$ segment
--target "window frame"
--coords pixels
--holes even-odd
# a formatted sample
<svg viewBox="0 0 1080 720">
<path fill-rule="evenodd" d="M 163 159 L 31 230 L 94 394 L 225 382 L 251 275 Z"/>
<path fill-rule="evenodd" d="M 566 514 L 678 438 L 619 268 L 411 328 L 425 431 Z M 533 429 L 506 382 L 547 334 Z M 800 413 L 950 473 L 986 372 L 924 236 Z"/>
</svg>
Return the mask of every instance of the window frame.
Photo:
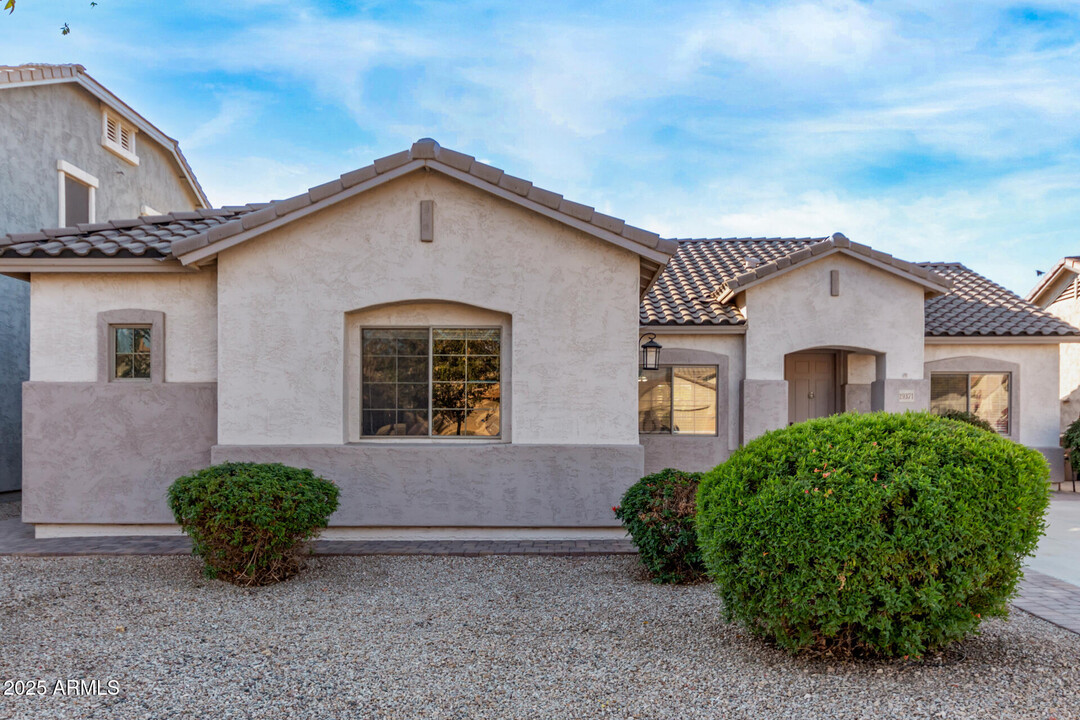
<svg viewBox="0 0 1080 720">
<path fill-rule="evenodd" d="M 350 373 L 355 392 L 348 394 L 348 401 L 352 407 L 348 412 L 349 422 L 349 442 L 381 442 L 464 443 L 500 443 L 509 442 L 507 411 L 509 404 L 507 400 L 507 341 L 509 334 L 503 324 L 447 322 L 423 325 L 393 324 L 354 324 L 354 334 L 355 357 Z M 435 330 L 496 330 L 499 334 L 499 423 L 500 431 L 498 435 L 433 435 L 434 413 L 433 401 L 434 385 L 434 349 L 433 334 Z M 427 330 L 427 389 L 428 433 L 424 435 L 364 435 L 363 430 L 363 386 L 363 333 L 367 330 Z"/>
<path fill-rule="evenodd" d="M 165 382 L 165 331 L 164 324 L 165 316 L 163 312 L 137 309 L 124 309 L 98 312 L 98 383 L 136 384 L 159 384 Z M 115 378 L 116 349 L 115 344 L 115 329 L 128 327 L 150 328 L 151 332 L 150 368 L 150 378 Z"/>
<path fill-rule="evenodd" d="M 103 106 L 102 111 L 102 132 L 101 143 L 103 147 L 133 166 L 138 166 L 140 162 L 137 152 L 137 139 L 138 130 L 118 114 Z M 109 136 L 108 128 L 110 119 L 114 121 L 117 128 L 116 132 L 118 140 L 114 141 Z M 130 138 L 130 149 L 123 146 L 122 139 L 125 130 Z"/>
<path fill-rule="evenodd" d="M 96 192 L 100 183 L 97 178 L 72 164 L 64 160 L 57 160 L 58 182 L 58 227 L 73 227 L 67 223 L 66 200 L 66 185 L 65 180 L 69 178 L 88 187 L 88 223 L 96 223 Z"/>
<path fill-rule="evenodd" d="M 677 363 L 661 363 L 657 369 L 670 371 L 671 375 L 669 405 L 669 409 L 672 429 L 667 431 L 655 431 L 649 432 L 641 430 L 640 413 L 640 393 L 638 407 L 639 416 L 637 424 L 639 436 L 652 437 L 678 437 L 699 438 L 718 437 L 720 433 L 721 395 L 720 365 L 711 363 L 679 362 Z M 674 402 L 675 398 L 674 385 L 674 371 L 679 368 L 707 369 L 715 371 L 714 408 L 714 425 L 712 433 L 699 433 L 677 432 L 673 429 L 675 424 L 675 413 Z M 640 370 L 637 378 L 641 377 Z"/>
<path fill-rule="evenodd" d="M 1015 426 L 1016 421 L 1015 400 L 1016 393 L 1015 380 L 1015 374 L 1012 370 L 997 369 L 993 370 L 938 370 L 930 372 L 930 387 L 929 392 L 931 406 L 933 401 L 933 382 L 935 377 L 954 376 L 962 376 L 966 378 L 965 402 L 965 412 L 971 414 L 971 378 L 975 375 L 1003 375 L 1007 377 L 1008 390 L 1007 419 L 1007 427 L 1005 431 L 1000 431 L 995 428 L 994 432 L 1002 437 L 1014 438 L 1017 433 Z M 935 412 L 930 406 L 929 411 Z M 987 421 L 993 426 L 993 422 Z"/>
</svg>

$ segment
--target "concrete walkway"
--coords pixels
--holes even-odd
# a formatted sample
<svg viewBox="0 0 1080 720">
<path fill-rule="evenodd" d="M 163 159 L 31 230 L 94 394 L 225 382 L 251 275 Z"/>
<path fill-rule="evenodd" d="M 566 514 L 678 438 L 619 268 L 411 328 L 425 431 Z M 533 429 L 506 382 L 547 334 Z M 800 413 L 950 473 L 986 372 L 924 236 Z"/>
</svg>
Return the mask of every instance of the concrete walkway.
<svg viewBox="0 0 1080 720">
<path fill-rule="evenodd" d="M 468 540 L 444 541 L 316 541 L 314 551 L 316 555 L 443 555 L 474 556 L 500 554 L 515 555 L 600 555 L 637 553 L 629 538 L 613 540 L 519 541 L 476 541 Z M 191 543 L 187 537 L 169 536 L 105 537 L 35 539 L 32 526 L 14 518 L 0 521 L 0 555 L 45 556 L 112 555 L 167 555 L 191 553 Z"/>
</svg>

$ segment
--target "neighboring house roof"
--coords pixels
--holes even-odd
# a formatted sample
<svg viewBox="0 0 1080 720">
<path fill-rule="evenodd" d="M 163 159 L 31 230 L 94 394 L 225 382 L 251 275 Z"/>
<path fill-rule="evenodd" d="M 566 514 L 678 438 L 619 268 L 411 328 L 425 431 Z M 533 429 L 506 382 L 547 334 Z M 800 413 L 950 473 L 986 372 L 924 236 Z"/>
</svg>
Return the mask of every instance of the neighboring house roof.
<svg viewBox="0 0 1080 720">
<path fill-rule="evenodd" d="M 1080 274 L 1080 257 L 1074 256 L 1068 256 L 1057 262 L 1051 271 L 1045 274 L 1029 293 L 1026 299 L 1044 309 L 1056 301 L 1060 295 Z"/>
<path fill-rule="evenodd" d="M 955 263 L 907 263 L 857 244 L 844 245 L 846 238 L 835 235 L 829 238 L 749 238 L 680 240 L 678 251 L 643 300 L 640 310 L 640 325 L 657 327 L 710 328 L 745 326 L 746 320 L 732 301 L 736 293 L 812 258 L 842 249 L 854 252 L 896 272 L 903 272 L 941 290 L 926 301 L 926 336 L 1000 336 L 1080 336 L 1080 331 L 962 265 Z"/>
<path fill-rule="evenodd" d="M 179 147 L 178 141 L 168 136 L 90 76 L 82 65 L 76 64 L 53 65 L 49 64 L 26 64 L 16 66 L 0 65 L 0 90 L 16 87 L 65 83 L 76 83 L 110 107 L 138 129 L 166 149 L 173 157 L 200 204 L 208 208 L 210 204 L 195 175 Z"/>
<path fill-rule="evenodd" d="M 959 263 L 921 263 L 922 266 L 954 281 L 954 290 L 946 295 L 928 300 L 926 306 L 926 335 L 940 337 L 977 336 L 1080 336 L 1080 330 L 1003 287 Z"/>
<path fill-rule="evenodd" d="M 203 212 L 196 222 L 186 213 L 135 219 L 0 237 L 0 259 L 38 258 L 152 257 L 177 260 L 184 265 L 198 265 L 213 259 L 217 253 L 402 176 L 423 169 L 436 171 L 635 253 L 641 258 L 640 292 L 644 294 L 677 248 L 677 243 L 631 225 L 515 177 L 464 154 L 440 146 L 432 139 L 421 139 L 408 150 L 376 160 L 372 164 L 286 200 Z"/>
</svg>

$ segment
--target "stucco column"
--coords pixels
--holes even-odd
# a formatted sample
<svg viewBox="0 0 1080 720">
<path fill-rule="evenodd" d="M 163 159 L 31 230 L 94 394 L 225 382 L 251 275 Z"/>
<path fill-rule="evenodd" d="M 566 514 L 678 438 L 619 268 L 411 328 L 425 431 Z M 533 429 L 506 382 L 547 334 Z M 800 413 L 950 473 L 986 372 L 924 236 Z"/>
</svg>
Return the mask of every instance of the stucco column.
<svg viewBox="0 0 1080 720">
<path fill-rule="evenodd" d="M 894 413 L 899 413 L 907 411 L 924 411 L 929 409 L 930 389 L 930 380 L 918 379 L 885 379 L 874 381 L 871 386 L 871 406 L 874 411 L 882 411 Z"/>
<path fill-rule="evenodd" d="M 785 427 L 788 421 L 788 382 L 784 380 L 765 380 L 743 379 L 742 384 L 742 443 L 744 444 L 768 431 Z"/>
<path fill-rule="evenodd" d="M 930 391 L 930 382 L 928 378 L 919 377 L 915 378 L 904 377 L 898 378 L 889 378 L 887 368 L 888 364 L 886 355 L 882 354 L 876 357 L 876 379 L 871 385 L 871 407 L 873 411 L 881 411 L 895 413 L 910 411 L 924 411 L 929 409 Z"/>
</svg>

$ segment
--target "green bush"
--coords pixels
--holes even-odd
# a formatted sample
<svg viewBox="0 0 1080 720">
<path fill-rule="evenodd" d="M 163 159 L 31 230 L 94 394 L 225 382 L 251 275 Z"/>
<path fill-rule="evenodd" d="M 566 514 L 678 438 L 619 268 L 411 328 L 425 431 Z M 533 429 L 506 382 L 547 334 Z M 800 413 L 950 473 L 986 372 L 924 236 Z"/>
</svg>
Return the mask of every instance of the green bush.
<svg viewBox="0 0 1080 720">
<path fill-rule="evenodd" d="M 1071 466 L 1074 472 L 1080 473 L 1080 417 L 1071 423 L 1068 427 L 1062 438 L 1062 446 L 1067 450 Z"/>
<path fill-rule="evenodd" d="M 301 570 L 308 541 L 315 537 L 338 506 L 338 487 L 311 472 L 279 464 L 227 463 L 208 468 L 176 480 L 168 490 L 168 502 L 177 521 L 192 540 L 194 553 L 203 558 L 205 575 L 244 585 L 262 585 L 284 580 Z"/>
<path fill-rule="evenodd" d="M 956 410 L 948 410 L 937 413 L 939 416 L 948 419 L 966 423 L 974 426 L 986 431 L 995 432 L 995 430 L 991 424 L 985 420 L 969 412 Z"/>
<path fill-rule="evenodd" d="M 702 580 L 704 573 L 694 525 L 695 513 L 695 498 L 701 473 L 685 473 L 670 468 L 643 478 L 628 489 L 618 506 L 613 509 L 631 536 L 639 551 L 639 556 L 655 583 L 682 583 Z"/>
<path fill-rule="evenodd" d="M 698 538 L 707 571 L 717 584 L 726 616 L 788 649 L 891 656 L 920 656 L 973 633 L 983 617 L 1007 615 L 1007 602 L 1016 591 L 1023 558 L 1033 553 L 1045 527 L 1043 517 L 1049 500 L 1048 465 L 1038 452 L 970 426 L 923 413 L 849 414 L 809 421 L 769 433 L 747 444 L 701 480 L 698 496 Z"/>
</svg>

